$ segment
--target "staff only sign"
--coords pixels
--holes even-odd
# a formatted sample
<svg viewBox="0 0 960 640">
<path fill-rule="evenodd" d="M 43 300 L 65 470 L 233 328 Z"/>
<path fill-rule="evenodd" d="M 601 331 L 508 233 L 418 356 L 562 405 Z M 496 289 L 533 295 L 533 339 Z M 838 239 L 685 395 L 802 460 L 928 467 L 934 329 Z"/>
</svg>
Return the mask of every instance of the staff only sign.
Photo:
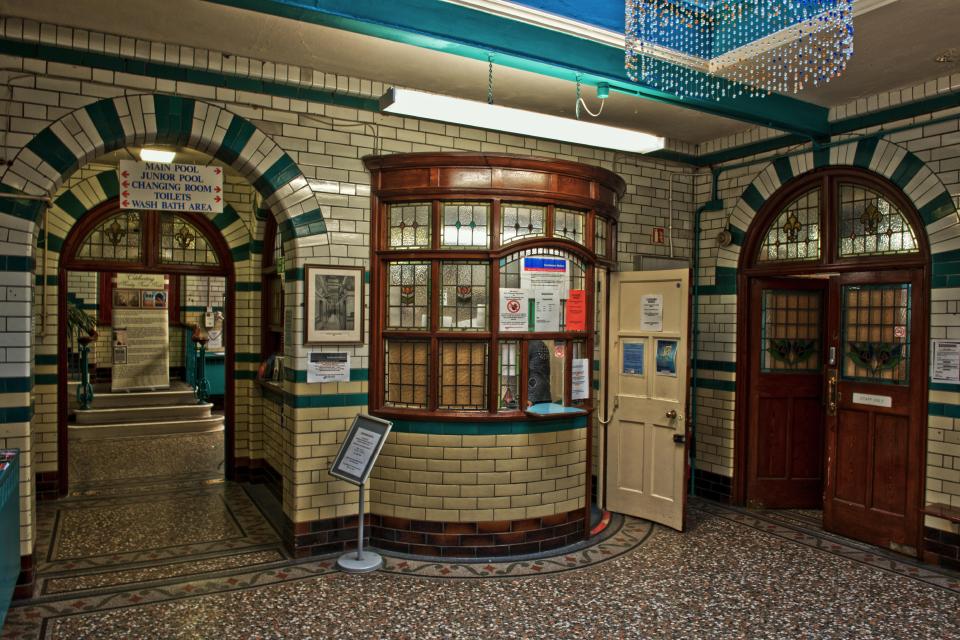
<svg viewBox="0 0 960 640">
<path fill-rule="evenodd" d="M 129 209 L 180 212 L 218 213 L 223 211 L 222 187 L 223 183 L 222 168 L 214 166 L 130 161 L 121 160 L 118 170 L 118 177 L 120 185 L 120 204 L 122 209 Z"/>
</svg>

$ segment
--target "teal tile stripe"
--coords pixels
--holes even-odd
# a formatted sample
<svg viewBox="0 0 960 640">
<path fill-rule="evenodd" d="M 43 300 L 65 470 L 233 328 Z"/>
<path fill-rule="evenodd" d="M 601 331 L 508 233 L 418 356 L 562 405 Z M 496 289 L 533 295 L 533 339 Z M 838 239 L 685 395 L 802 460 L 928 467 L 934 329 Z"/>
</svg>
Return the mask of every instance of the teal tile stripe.
<svg viewBox="0 0 960 640">
<path fill-rule="evenodd" d="M 119 194 L 119 183 L 116 171 L 109 170 L 99 173 L 96 177 L 107 198 L 117 197 Z"/>
<path fill-rule="evenodd" d="M 244 147 L 255 132 L 255 128 L 250 122 L 238 117 L 234 117 L 228 127 L 220 146 L 217 156 L 226 163 L 232 165 L 238 158 Z"/>
<path fill-rule="evenodd" d="M 156 95 L 154 99 L 157 130 L 157 136 L 180 145 L 185 145 L 189 142 L 194 112 L 195 104 L 193 100 L 175 96 L 163 95 Z"/>
<path fill-rule="evenodd" d="M 306 395 L 294 395 L 288 392 L 284 392 L 284 403 L 294 408 L 319 408 L 332 407 L 355 406 L 359 407 L 367 405 L 368 395 L 364 393 L 340 394 Z"/>
<path fill-rule="evenodd" d="M 928 385 L 928 389 L 931 391 L 942 391 L 949 392 L 960 393 L 960 385 L 943 383 L 938 383 L 930 382 Z"/>
<path fill-rule="evenodd" d="M 78 165 L 78 160 L 71 150 L 48 128 L 40 132 L 27 144 L 27 148 L 52 167 L 62 175 L 69 173 Z"/>
<path fill-rule="evenodd" d="M 26 407 L 16 407 L 0 408 L 0 423 L 11 423 L 28 422 L 32 419 L 34 411 L 32 406 L 28 406 Z"/>
<path fill-rule="evenodd" d="M 0 213 L 7 214 L 25 220 L 34 221 L 38 219 L 42 208 L 42 202 L 30 200 L 20 200 L 12 198 L 2 198 L 0 201 Z M 7 193 L 13 193 L 15 190 L 5 185 L 0 185 L 0 191 Z"/>
<path fill-rule="evenodd" d="M 33 379 L 29 377 L 16 377 L 12 378 L 0 378 L 0 393 L 21 393 L 30 392 L 33 388 Z"/>
<path fill-rule="evenodd" d="M 953 418 L 960 418 L 960 405 L 941 403 L 928 403 L 928 414 L 930 415 Z"/>
<path fill-rule="evenodd" d="M 859 142 L 856 148 L 854 160 L 854 165 L 866 169 L 870 169 L 870 163 L 873 157 L 879 142 L 879 138 L 869 138 Z"/>
<path fill-rule="evenodd" d="M 101 100 L 84 108 L 90 117 L 105 145 L 105 151 L 111 151 L 121 147 L 125 141 L 125 134 L 115 105 L 112 100 Z"/>
<path fill-rule="evenodd" d="M 300 370 L 289 368 L 284 369 L 286 379 L 291 382 L 298 383 L 307 383 L 307 372 L 304 370 Z M 367 381 L 369 378 L 369 370 L 365 368 L 350 369 L 350 382 L 361 381 Z M 261 361 L 258 358 L 257 362 Z"/>
<path fill-rule="evenodd" d="M 587 427 L 587 416 L 577 416 L 572 418 L 554 419 L 533 419 L 524 421 L 458 422 L 402 421 L 393 421 L 393 431 L 404 433 L 414 433 L 438 435 L 507 435 L 556 432 L 574 429 L 581 429 Z"/>
<path fill-rule="evenodd" d="M 794 177 L 792 167 L 789 158 L 780 158 L 774 161 L 774 166 L 781 184 L 781 185 L 785 184 Z"/>
<path fill-rule="evenodd" d="M 40 385 L 56 385 L 58 382 L 58 378 L 57 374 L 35 374 L 35 384 L 39 386 Z"/>
<path fill-rule="evenodd" d="M 697 360 L 693 363 L 695 368 L 715 371 L 732 372 L 736 372 L 736 363 L 734 362 L 709 360 Z"/>
<path fill-rule="evenodd" d="M 698 388 L 702 388 L 732 392 L 736 391 L 736 383 L 732 381 L 698 378 L 697 378 L 696 383 Z"/>
<path fill-rule="evenodd" d="M 58 356 L 55 354 L 36 354 L 34 358 L 34 363 L 37 365 L 54 365 L 58 363 Z"/>
<path fill-rule="evenodd" d="M 729 267 L 715 267 L 715 283 L 712 285 L 707 285 L 698 287 L 698 294 L 702 296 L 705 295 L 727 295 L 736 294 L 737 288 L 737 273 L 736 269 Z"/>
<path fill-rule="evenodd" d="M 54 200 L 54 204 L 76 220 L 79 220 L 85 213 L 87 209 L 72 191 L 67 191 Z"/>
</svg>

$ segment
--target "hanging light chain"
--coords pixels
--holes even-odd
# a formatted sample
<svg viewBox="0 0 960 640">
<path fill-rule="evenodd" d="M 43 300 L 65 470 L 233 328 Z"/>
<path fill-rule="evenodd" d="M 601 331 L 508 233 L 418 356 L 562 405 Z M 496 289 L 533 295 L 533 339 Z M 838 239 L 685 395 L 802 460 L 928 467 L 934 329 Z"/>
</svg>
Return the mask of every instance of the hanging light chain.
<svg viewBox="0 0 960 640">
<path fill-rule="evenodd" d="M 488 53 L 488 82 L 487 103 L 491 105 L 494 103 L 493 83 L 494 81 L 494 67 L 493 63 L 494 57 L 494 53 Z"/>
</svg>

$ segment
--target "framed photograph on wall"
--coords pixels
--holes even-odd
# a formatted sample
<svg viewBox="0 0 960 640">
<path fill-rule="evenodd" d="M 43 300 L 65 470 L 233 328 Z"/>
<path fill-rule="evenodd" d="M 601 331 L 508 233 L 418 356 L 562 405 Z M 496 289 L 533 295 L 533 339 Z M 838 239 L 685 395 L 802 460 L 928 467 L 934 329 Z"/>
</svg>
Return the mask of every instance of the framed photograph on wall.
<svg viewBox="0 0 960 640">
<path fill-rule="evenodd" d="M 306 297 L 305 302 L 305 317 L 304 344 L 350 344 L 363 342 L 363 268 L 315 265 L 305 265 L 304 272 Z"/>
</svg>

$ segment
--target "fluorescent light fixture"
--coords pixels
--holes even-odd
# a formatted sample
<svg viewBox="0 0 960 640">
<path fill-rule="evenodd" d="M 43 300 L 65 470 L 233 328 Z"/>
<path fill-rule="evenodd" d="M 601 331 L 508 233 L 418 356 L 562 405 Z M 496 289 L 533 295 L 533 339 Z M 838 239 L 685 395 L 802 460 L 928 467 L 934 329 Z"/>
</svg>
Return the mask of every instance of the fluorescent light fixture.
<svg viewBox="0 0 960 640">
<path fill-rule="evenodd" d="M 173 151 L 147 148 L 142 148 L 139 153 L 141 160 L 147 162 L 168 163 L 172 163 L 175 157 L 175 152 Z"/>
<path fill-rule="evenodd" d="M 401 88 L 392 88 L 380 99 L 380 109 L 385 112 L 428 119 L 590 146 L 639 153 L 645 153 L 664 148 L 664 138 L 641 132 L 485 103 Z"/>
</svg>

